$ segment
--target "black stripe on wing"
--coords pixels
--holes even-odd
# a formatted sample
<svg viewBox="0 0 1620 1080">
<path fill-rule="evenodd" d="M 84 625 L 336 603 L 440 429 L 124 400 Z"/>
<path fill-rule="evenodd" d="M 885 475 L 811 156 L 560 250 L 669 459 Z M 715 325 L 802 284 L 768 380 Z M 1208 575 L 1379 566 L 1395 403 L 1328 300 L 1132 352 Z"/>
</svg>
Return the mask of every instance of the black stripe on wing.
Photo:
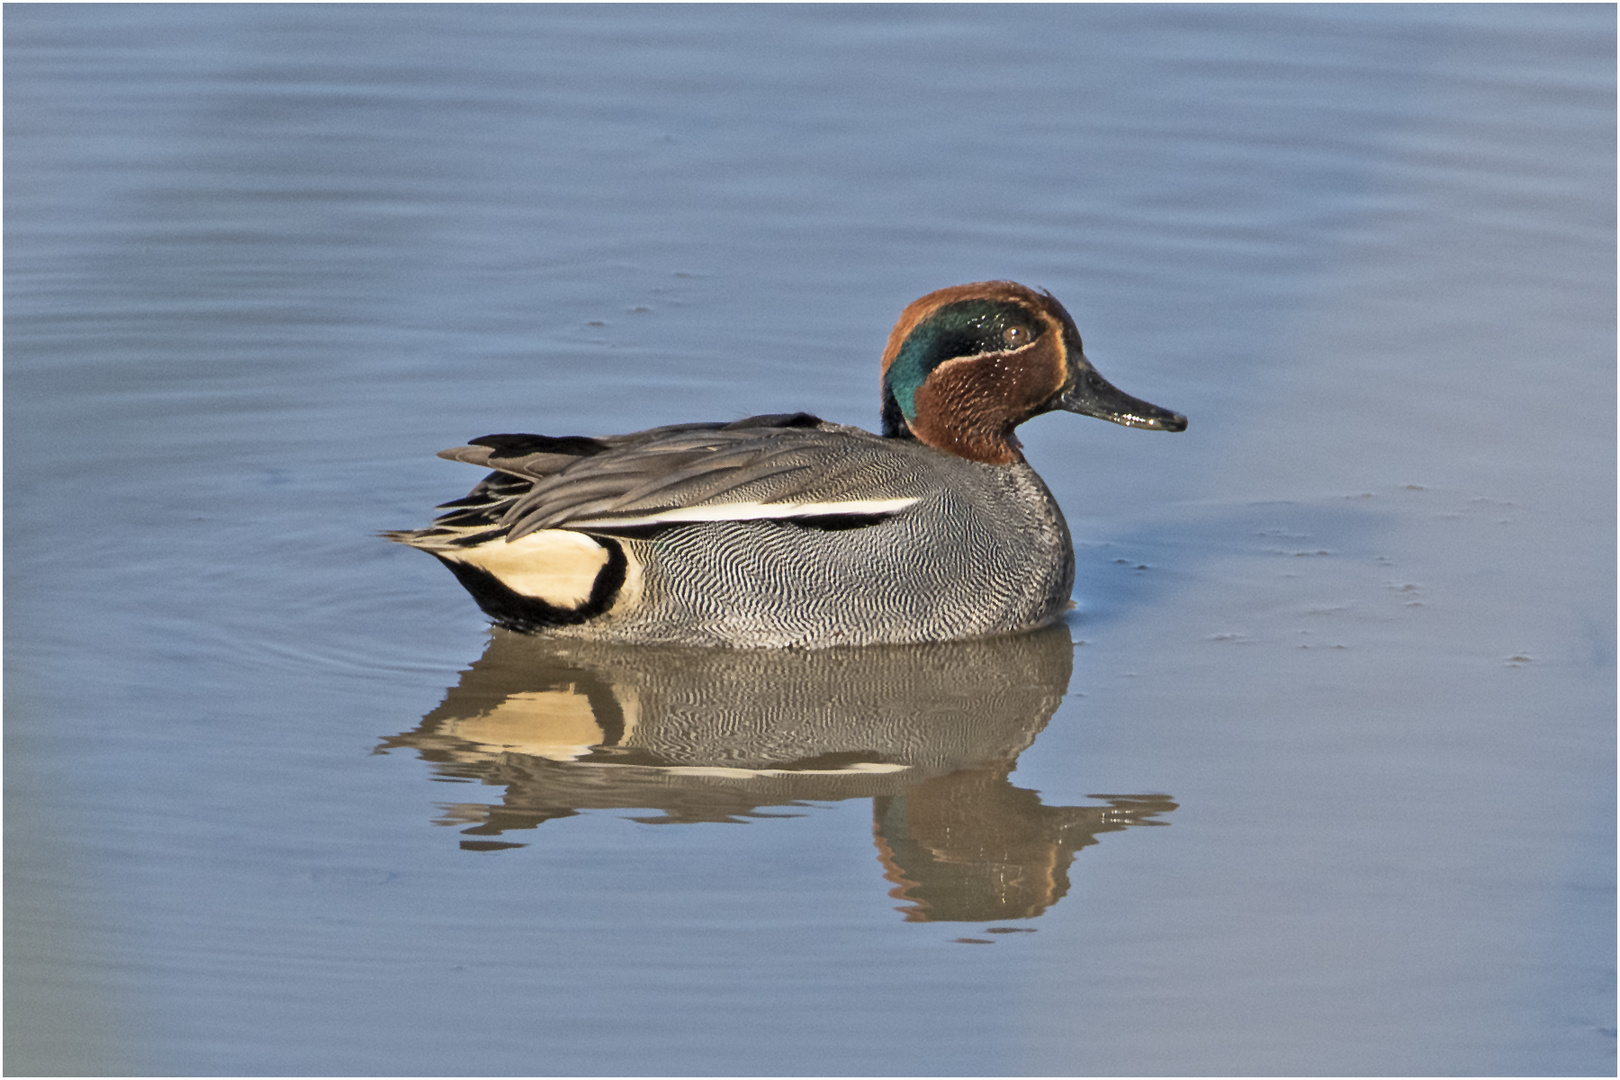
<svg viewBox="0 0 1620 1080">
<path fill-rule="evenodd" d="M 903 511 L 893 510 L 868 513 L 828 513 L 794 517 L 752 518 L 663 522 L 635 525 L 594 525 L 588 522 L 575 523 L 567 527 L 589 535 L 625 539 L 651 539 L 685 528 L 731 523 L 766 528 L 798 529 L 825 532 L 841 532 L 877 525 Z"/>
</svg>

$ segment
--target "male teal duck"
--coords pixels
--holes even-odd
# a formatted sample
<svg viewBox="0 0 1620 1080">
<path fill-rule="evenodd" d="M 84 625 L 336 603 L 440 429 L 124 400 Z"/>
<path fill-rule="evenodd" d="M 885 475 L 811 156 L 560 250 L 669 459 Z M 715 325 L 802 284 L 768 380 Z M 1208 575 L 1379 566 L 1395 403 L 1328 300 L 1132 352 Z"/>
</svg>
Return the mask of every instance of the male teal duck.
<svg viewBox="0 0 1620 1080">
<path fill-rule="evenodd" d="M 439 456 L 495 470 L 425 529 L 383 534 L 440 558 L 494 622 L 516 629 L 623 642 L 752 647 L 816 647 L 936 641 L 1018 632 L 1053 623 L 1069 607 L 1075 564 L 1069 530 L 1054 497 L 1022 455 L 1013 429 L 1033 416 L 1060 409 L 1139 428 L 1181 432 L 1186 417 L 1125 395 L 1092 368 L 1072 318 L 1051 295 L 1005 280 L 943 288 L 914 302 L 901 314 L 882 356 L 882 436 L 799 413 L 756 416 L 728 423 L 689 423 L 606 437 L 491 434 Z"/>
</svg>

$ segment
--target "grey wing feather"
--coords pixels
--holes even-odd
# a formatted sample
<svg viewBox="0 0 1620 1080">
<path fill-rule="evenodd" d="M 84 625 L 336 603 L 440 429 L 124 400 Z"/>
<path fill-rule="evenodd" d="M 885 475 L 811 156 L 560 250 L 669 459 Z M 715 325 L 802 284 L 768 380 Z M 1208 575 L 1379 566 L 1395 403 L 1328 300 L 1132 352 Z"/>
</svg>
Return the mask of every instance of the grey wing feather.
<svg viewBox="0 0 1620 1080">
<path fill-rule="evenodd" d="M 487 483 L 501 474 L 530 480 L 532 485 L 503 507 L 499 523 L 511 540 L 538 530 L 562 527 L 588 529 L 593 521 L 607 522 L 650 515 L 676 508 L 708 507 L 739 503 L 835 502 L 915 496 L 918 478 L 897 459 L 894 443 L 857 430 L 833 425 L 776 427 L 751 420 L 737 425 L 680 425 L 596 440 L 604 449 L 588 455 L 543 452 L 507 457 L 487 447 L 475 445 L 444 450 L 439 456 L 497 470 Z"/>
</svg>

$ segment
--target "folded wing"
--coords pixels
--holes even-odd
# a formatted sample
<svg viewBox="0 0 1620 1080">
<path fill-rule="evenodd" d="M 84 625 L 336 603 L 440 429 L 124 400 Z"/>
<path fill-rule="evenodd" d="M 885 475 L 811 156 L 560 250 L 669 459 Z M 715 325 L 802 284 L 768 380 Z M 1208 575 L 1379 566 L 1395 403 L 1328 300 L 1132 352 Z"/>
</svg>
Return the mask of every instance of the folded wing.
<svg viewBox="0 0 1620 1080">
<path fill-rule="evenodd" d="M 458 547 L 504 539 L 510 543 L 536 531 L 561 529 L 608 534 L 638 532 L 708 521 L 786 519 L 845 527 L 894 515 L 916 502 L 920 493 L 916 470 L 895 459 L 892 441 L 797 413 L 753 417 L 727 424 L 684 424 L 607 438 L 492 435 L 440 453 L 441 457 L 494 469 L 468 496 L 447 504 L 430 529 L 394 536 L 421 547 Z"/>
</svg>

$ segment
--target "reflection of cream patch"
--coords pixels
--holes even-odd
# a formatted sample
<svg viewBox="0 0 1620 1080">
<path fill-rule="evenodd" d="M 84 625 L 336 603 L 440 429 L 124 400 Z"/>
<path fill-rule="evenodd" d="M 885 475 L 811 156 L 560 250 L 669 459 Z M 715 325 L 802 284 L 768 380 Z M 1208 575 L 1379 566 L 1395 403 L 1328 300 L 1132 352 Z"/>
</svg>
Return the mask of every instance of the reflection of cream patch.
<svg viewBox="0 0 1620 1080">
<path fill-rule="evenodd" d="M 584 534 L 565 530 L 542 530 L 509 542 L 498 540 L 473 547 L 438 550 L 443 557 L 478 567 L 492 574 L 506 586 L 519 594 L 541 600 L 556 607 L 577 608 L 589 598 L 598 575 L 609 559 L 608 550 Z"/>
<path fill-rule="evenodd" d="M 490 750 L 510 752 L 569 762 L 583 756 L 606 739 L 586 695 L 569 690 L 513 693 L 491 712 L 457 721 L 446 727 L 446 733 L 481 744 Z"/>
<path fill-rule="evenodd" d="M 905 498 L 858 500 L 812 503 L 727 503 L 680 507 L 639 516 L 593 518 L 576 522 L 579 527 L 622 528 L 684 522 L 735 521 L 845 515 L 883 515 L 896 513 L 916 503 L 918 498 Z"/>
</svg>

